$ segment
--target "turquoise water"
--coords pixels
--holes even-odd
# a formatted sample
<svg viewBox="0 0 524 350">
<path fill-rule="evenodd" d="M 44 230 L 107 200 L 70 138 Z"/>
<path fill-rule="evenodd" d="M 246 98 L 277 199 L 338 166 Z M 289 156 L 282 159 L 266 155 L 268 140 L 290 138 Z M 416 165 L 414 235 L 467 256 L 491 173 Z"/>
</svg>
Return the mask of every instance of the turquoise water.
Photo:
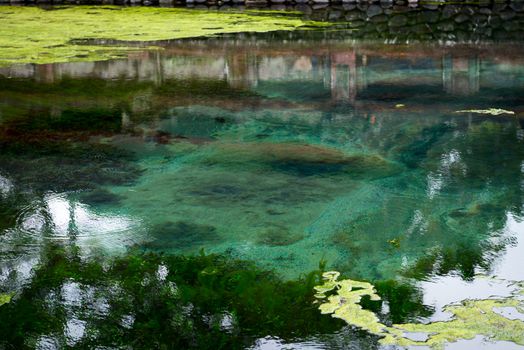
<svg viewBox="0 0 524 350">
<path fill-rule="evenodd" d="M 372 281 L 415 281 L 422 305 L 433 308 L 427 317 L 437 319 L 442 306 L 455 300 L 443 286 L 451 286 L 465 298 L 508 292 L 506 285 L 483 286 L 478 273 L 521 281 L 523 218 L 524 146 L 524 58 L 521 46 L 512 43 L 456 44 L 423 43 L 404 45 L 309 36 L 291 43 L 280 35 L 219 38 L 168 43 L 164 51 L 137 55 L 125 60 L 0 68 L 0 244 L 1 258 L 0 277 L 6 291 L 24 289 L 49 243 L 77 247 L 80 260 L 103 256 L 119 256 L 132 249 L 169 254 L 219 253 L 230 258 L 252 261 L 261 268 L 274 270 L 281 278 L 290 280 L 317 268 L 321 262 L 351 278 Z M 467 110 L 486 110 L 497 107 L 513 113 L 494 115 Z"/>
</svg>

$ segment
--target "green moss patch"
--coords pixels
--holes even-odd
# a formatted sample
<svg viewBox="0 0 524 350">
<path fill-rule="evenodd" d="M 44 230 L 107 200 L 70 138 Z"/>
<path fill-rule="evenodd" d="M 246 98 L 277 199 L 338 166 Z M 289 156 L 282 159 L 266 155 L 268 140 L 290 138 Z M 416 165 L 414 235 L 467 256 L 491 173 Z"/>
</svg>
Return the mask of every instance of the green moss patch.
<svg viewBox="0 0 524 350">
<path fill-rule="evenodd" d="M 12 298 L 13 294 L 0 294 L 0 306 L 1 306 L 10 302 Z"/>
<path fill-rule="evenodd" d="M 287 15 L 281 12 L 262 12 L 250 11 L 242 13 L 234 12 L 220 12 L 165 8 L 92 6 L 58 7 L 50 11 L 35 7 L 0 7 L 0 67 L 17 63 L 44 63 L 104 60 L 125 56 L 132 50 L 138 50 L 128 45 L 114 45 L 104 46 L 96 44 L 96 39 L 118 41 L 139 42 L 198 37 L 226 33 L 249 32 L 264 32 L 280 30 L 293 30 L 301 27 L 322 26 L 327 24 L 302 20 L 294 14 Z"/>
</svg>

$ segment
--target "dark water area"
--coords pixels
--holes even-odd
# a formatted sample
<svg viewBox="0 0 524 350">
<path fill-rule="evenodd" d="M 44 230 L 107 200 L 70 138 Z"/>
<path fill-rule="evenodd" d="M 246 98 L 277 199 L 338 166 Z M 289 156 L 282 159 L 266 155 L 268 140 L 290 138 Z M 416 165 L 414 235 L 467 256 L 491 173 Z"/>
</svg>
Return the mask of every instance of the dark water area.
<svg viewBox="0 0 524 350">
<path fill-rule="evenodd" d="M 313 286 L 320 281 L 318 269 L 338 270 L 348 278 L 373 282 L 384 301 L 365 304 L 388 323 L 445 320 L 444 305 L 461 300 L 511 294 L 511 281 L 523 281 L 524 81 L 524 52 L 519 15 L 507 20 L 518 33 L 497 41 L 496 28 L 479 27 L 479 32 L 435 29 L 413 42 L 412 26 L 399 26 L 399 31 L 370 32 L 347 29 L 247 34 L 157 43 L 164 50 L 135 52 L 123 60 L 0 67 L 0 293 L 15 293 L 11 302 L 0 307 L 0 327 L 0 348 L 161 348 L 230 348 L 379 349 L 377 339 L 318 312 L 312 302 Z M 476 348 L 518 349 L 519 345 L 474 339 L 467 344 Z"/>
</svg>

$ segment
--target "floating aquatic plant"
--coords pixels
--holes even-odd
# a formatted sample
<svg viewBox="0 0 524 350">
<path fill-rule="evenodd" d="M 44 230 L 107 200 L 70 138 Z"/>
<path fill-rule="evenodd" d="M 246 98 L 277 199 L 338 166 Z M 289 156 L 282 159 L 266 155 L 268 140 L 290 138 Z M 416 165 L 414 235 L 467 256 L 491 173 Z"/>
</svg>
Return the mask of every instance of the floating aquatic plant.
<svg viewBox="0 0 524 350">
<path fill-rule="evenodd" d="M 515 113 L 516 112 L 507 110 L 503 109 L 495 108 L 490 108 L 488 109 L 479 109 L 461 110 L 454 112 L 457 113 L 467 113 L 486 114 L 493 115 L 497 116 L 503 114 L 509 114 L 514 115 Z"/>
<path fill-rule="evenodd" d="M 7 294 L 0 294 L 0 306 L 1 306 L 10 302 L 13 296 L 13 294 L 5 293 Z"/>
<path fill-rule="evenodd" d="M 314 296 L 320 299 L 328 299 L 319 306 L 319 308 L 322 314 L 332 314 L 333 317 L 342 319 L 348 323 L 377 335 L 382 335 L 386 326 L 382 324 L 374 313 L 361 307 L 360 302 L 364 296 L 368 296 L 372 300 L 378 301 L 380 298 L 376 293 L 374 287 L 371 283 L 349 280 L 338 280 L 340 273 L 335 271 L 323 272 L 324 284 L 315 287 L 317 294 Z M 335 294 L 327 296 L 327 293 L 335 291 Z"/>
<path fill-rule="evenodd" d="M 325 26 L 326 24 L 299 19 L 295 14 L 287 15 L 281 12 L 269 13 L 246 12 L 242 13 L 234 12 L 198 11 L 185 9 L 163 8 L 96 6 L 55 7 L 51 10 L 46 10 L 36 7 L 16 7 L 2 6 L 0 10 L 0 18 L 2 22 L 0 29 L 0 66 L 18 63 L 42 63 L 105 60 L 113 58 L 124 57 L 132 50 L 143 49 L 128 45 L 117 45 L 115 41 L 138 42 L 186 38 L 212 35 L 224 33 L 255 32 L 265 32 L 279 30 L 293 30 L 300 27 Z M 97 39 L 102 45 L 97 46 Z"/>
<path fill-rule="evenodd" d="M 482 335 L 489 339 L 496 341 L 508 341 L 524 345 L 524 322 L 517 319 L 509 319 L 498 313 L 496 309 L 507 308 L 514 308 L 521 314 L 524 310 L 524 302 L 521 297 L 524 293 L 522 282 L 517 294 L 507 298 L 476 300 L 466 300 L 459 304 L 446 306 L 443 310 L 452 314 L 453 318 L 449 321 L 424 324 L 410 323 L 387 326 L 381 322 L 374 312 L 363 309 L 359 304 L 364 296 L 368 296 L 372 300 L 380 300 L 373 285 L 369 283 L 350 280 L 337 280 L 341 273 L 334 271 L 323 273 L 324 284 L 314 287 L 318 294 L 314 295 L 320 300 L 319 310 L 324 314 L 331 314 L 334 318 L 339 318 L 351 325 L 381 337 L 380 343 L 386 345 L 409 346 L 429 346 L 434 349 L 442 349 L 447 342 L 453 342 L 463 339 L 471 339 L 478 335 Z M 424 333 L 427 339 L 421 340 L 414 340 L 409 338 L 409 333 Z"/>
</svg>

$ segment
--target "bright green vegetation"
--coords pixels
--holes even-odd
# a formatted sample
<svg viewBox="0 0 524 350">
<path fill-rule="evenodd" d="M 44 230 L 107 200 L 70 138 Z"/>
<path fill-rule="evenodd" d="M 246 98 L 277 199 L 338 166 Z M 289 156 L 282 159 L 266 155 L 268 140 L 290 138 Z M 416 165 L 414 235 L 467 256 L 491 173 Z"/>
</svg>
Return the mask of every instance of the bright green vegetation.
<svg viewBox="0 0 524 350">
<path fill-rule="evenodd" d="M 524 294 L 524 289 L 519 290 L 519 294 L 509 298 L 477 300 L 467 300 L 458 305 L 449 305 L 444 310 L 451 313 L 453 317 L 450 321 L 422 324 L 418 323 L 396 324 L 389 326 L 381 322 L 375 313 L 365 309 L 359 304 L 364 296 L 372 300 L 380 300 L 373 285 L 369 283 L 350 280 L 351 279 L 337 280 L 341 273 L 333 271 L 323 273 L 324 283 L 314 288 L 317 292 L 316 296 L 320 301 L 319 311 L 323 314 L 330 314 L 335 318 L 341 319 L 349 324 L 381 337 L 380 343 L 387 345 L 409 346 L 414 345 L 426 345 L 436 349 L 443 349 L 445 342 L 453 342 L 463 339 L 472 339 L 478 335 L 483 335 L 493 341 L 509 341 L 524 345 L 524 322 L 517 319 L 512 320 L 496 312 L 495 308 L 514 308 L 520 312 L 524 311 L 524 304 L 520 294 Z M 409 338 L 409 333 L 424 333 L 428 338 L 424 340 L 413 340 Z"/>
<path fill-rule="evenodd" d="M 11 294 L 0 294 L 0 306 L 1 306 L 10 302 L 12 298 L 13 295 Z"/>
<path fill-rule="evenodd" d="M 316 292 L 315 297 L 321 299 L 326 298 L 326 293 L 336 290 L 336 294 L 328 297 L 328 302 L 322 303 L 319 307 L 322 314 L 333 314 L 333 317 L 342 319 L 348 323 L 374 334 L 381 335 L 385 326 L 380 323 L 378 318 L 373 312 L 363 309 L 359 303 L 364 296 L 368 296 L 371 300 L 378 301 L 380 299 L 371 283 L 349 280 L 344 280 L 338 281 L 340 273 L 335 271 L 323 272 L 324 284 L 315 287 Z"/>
<path fill-rule="evenodd" d="M 307 26 L 318 26 L 323 24 L 302 20 L 293 13 L 289 14 L 267 11 L 259 13 L 255 11 L 242 13 L 225 12 L 198 11 L 183 9 L 135 7 L 110 7 L 77 6 L 73 7 L 56 7 L 49 11 L 35 7 L 0 7 L 0 66 L 16 63 L 44 63 L 103 60 L 126 56 L 133 48 L 128 45 L 116 45 L 104 46 L 85 43 L 94 39 L 139 42 L 207 36 L 224 33 L 253 32 L 265 32 L 279 30 L 292 30 Z"/>
</svg>

